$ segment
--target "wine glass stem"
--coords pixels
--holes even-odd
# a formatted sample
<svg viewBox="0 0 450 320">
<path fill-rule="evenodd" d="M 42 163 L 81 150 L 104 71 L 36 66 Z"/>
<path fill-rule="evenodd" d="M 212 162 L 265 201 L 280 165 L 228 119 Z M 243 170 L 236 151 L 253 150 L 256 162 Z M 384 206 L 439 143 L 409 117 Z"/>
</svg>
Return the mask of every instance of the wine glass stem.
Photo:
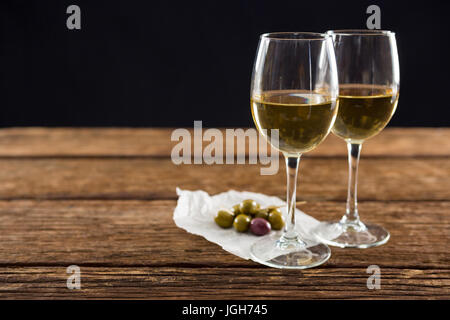
<svg viewBox="0 0 450 320">
<path fill-rule="evenodd" d="M 348 154 L 349 173 L 348 184 L 348 193 L 347 198 L 346 213 L 341 220 L 342 223 L 353 224 L 359 224 L 360 223 L 357 204 L 357 180 L 358 170 L 360 155 L 362 144 L 360 143 L 355 143 L 347 142 Z"/>
<path fill-rule="evenodd" d="M 281 241 L 289 242 L 294 241 L 298 241 L 298 236 L 295 230 L 295 219 L 296 197 L 296 192 L 298 169 L 300 160 L 300 156 L 287 156 L 286 154 L 285 159 L 286 163 L 287 183 L 287 219 Z"/>
</svg>

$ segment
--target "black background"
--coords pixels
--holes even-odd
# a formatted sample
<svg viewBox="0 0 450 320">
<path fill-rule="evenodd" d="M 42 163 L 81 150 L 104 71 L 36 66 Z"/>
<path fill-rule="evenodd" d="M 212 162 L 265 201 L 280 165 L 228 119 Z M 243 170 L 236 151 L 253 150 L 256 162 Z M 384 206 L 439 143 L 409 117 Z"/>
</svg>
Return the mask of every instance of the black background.
<svg viewBox="0 0 450 320">
<path fill-rule="evenodd" d="M 45 319 L 61 319 L 61 315 L 69 310 L 73 318 L 82 318 L 88 316 L 92 317 L 117 319 L 124 318 L 140 318 L 144 314 L 152 315 L 157 314 L 163 314 L 166 319 L 256 319 L 262 320 L 275 319 L 286 319 L 297 313 L 310 314 L 320 314 L 321 318 L 325 317 L 330 318 L 336 317 L 337 310 L 367 310 L 373 318 L 382 318 L 386 316 L 386 310 L 395 310 L 405 318 L 412 318 L 425 309 L 434 318 L 448 310 L 448 300 L 337 300 L 240 300 L 141 300 L 137 301 L 129 300 L 124 301 L 116 300 L 46 300 L 29 300 L 25 301 L 9 300 L 0 300 L 0 306 L 3 312 L 9 310 L 20 318 L 28 317 L 31 309 L 35 314 L 45 314 Z M 191 305 L 197 307 L 215 307 L 219 309 L 226 310 L 227 305 L 249 305 L 267 305 L 268 313 L 264 315 L 260 314 L 242 314 L 225 317 L 224 313 L 216 312 L 213 318 L 206 315 L 198 315 L 182 316 L 183 308 Z M 349 319 L 357 319 L 357 316 L 350 316 Z"/>
<path fill-rule="evenodd" d="M 401 90 L 398 110 L 391 121 L 390 126 L 447 126 L 450 106 L 447 99 L 450 65 L 449 39 L 450 1 L 415 1 L 259 0 L 198 1 L 124 0 L 118 1 L 44 0 L 36 1 L 0 0 L 1 27 L 0 40 L 0 126 L 192 126 L 194 120 L 203 120 L 203 126 L 253 126 L 249 105 L 249 89 L 251 72 L 259 34 L 272 31 L 323 31 L 340 28 L 366 28 L 366 8 L 373 3 L 381 7 L 381 28 L 396 31 L 400 58 Z M 71 3 L 81 6 L 81 30 L 68 30 L 66 26 L 66 9 Z"/>
</svg>

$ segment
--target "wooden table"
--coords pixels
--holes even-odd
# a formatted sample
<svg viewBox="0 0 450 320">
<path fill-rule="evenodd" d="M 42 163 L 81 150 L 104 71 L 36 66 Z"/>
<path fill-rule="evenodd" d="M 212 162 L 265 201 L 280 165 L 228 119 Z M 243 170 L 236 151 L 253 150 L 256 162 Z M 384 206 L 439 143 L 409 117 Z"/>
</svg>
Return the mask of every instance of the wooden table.
<svg viewBox="0 0 450 320">
<path fill-rule="evenodd" d="M 407 298 L 450 299 L 450 129 L 387 129 L 364 145 L 360 169 L 360 212 L 364 221 L 382 224 L 391 232 L 391 239 L 385 246 L 365 250 L 332 248 L 332 257 L 324 266 L 302 271 L 291 271 L 272 269 L 231 255 L 216 245 L 176 227 L 171 217 L 177 201 L 175 188 L 202 189 L 212 194 L 232 189 L 260 192 L 285 198 L 284 164 L 276 176 L 260 176 L 258 165 L 173 165 L 169 155 L 175 143 L 170 141 L 171 129 L 69 129 L 13 128 L 0 130 L 0 298 L 77 298 L 224 299 L 264 299 Z M 330 135 L 324 143 L 302 160 L 298 198 L 308 202 L 300 208 L 317 219 L 338 219 L 345 209 L 347 166 L 345 143 Z M 366 268 L 373 263 L 381 267 L 381 290 L 369 290 L 366 285 L 367 277 Z M 73 263 L 81 268 L 81 290 L 68 290 L 66 268 Z"/>
</svg>

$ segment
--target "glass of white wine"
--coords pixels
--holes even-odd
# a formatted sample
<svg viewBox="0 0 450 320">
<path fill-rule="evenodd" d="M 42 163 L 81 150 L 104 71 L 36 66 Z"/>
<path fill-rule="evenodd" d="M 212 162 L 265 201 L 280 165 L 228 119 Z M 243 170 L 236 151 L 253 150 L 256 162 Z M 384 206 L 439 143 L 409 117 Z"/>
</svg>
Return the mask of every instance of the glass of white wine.
<svg viewBox="0 0 450 320">
<path fill-rule="evenodd" d="M 279 268 L 302 269 L 317 266 L 327 261 L 330 256 L 330 250 L 327 245 L 318 242 L 310 235 L 299 234 L 295 224 L 296 190 L 298 168 L 301 155 L 315 148 L 324 140 L 331 130 L 337 114 L 338 85 L 337 68 L 331 35 L 315 33 L 287 33 L 270 33 L 261 35 L 254 66 L 251 89 L 251 109 L 254 121 L 259 132 L 276 148 L 281 151 L 286 160 L 287 180 L 287 198 L 286 223 L 281 237 L 269 236 L 256 241 L 251 248 L 251 254 L 254 259 L 265 265 Z"/>
<path fill-rule="evenodd" d="M 327 244 L 342 247 L 368 248 L 386 243 L 390 237 L 389 232 L 379 225 L 365 224 L 360 220 L 357 205 L 357 177 L 359 160 L 362 143 L 367 139 L 376 135 L 386 126 L 396 109 L 399 96 L 399 85 L 400 81 L 399 64 L 395 35 L 393 32 L 377 30 L 337 30 L 326 32 L 333 37 L 338 69 L 339 83 L 339 109 L 336 121 L 332 130 L 335 135 L 345 140 L 348 148 L 349 171 L 347 205 L 346 212 L 339 222 L 323 222 L 314 231 L 315 235 Z"/>
</svg>

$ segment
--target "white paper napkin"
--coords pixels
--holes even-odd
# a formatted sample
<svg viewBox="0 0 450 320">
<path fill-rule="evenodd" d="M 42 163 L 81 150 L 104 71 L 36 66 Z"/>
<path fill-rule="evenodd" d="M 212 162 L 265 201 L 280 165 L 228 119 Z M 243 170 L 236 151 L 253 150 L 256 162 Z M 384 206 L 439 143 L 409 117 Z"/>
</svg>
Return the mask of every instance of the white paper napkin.
<svg viewBox="0 0 450 320">
<path fill-rule="evenodd" d="M 271 205 L 285 205 L 284 201 L 277 197 L 264 195 L 264 194 L 248 192 L 240 192 L 232 190 L 212 196 L 203 191 L 190 191 L 177 188 L 178 202 L 174 212 L 173 218 L 177 226 L 192 234 L 199 235 L 210 241 L 219 245 L 225 250 L 244 259 L 251 259 L 250 254 L 250 248 L 254 241 L 263 238 L 247 233 L 238 233 L 232 228 L 228 229 L 224 229 L 220 227 L 214 222 L 214 218 L 218 210 L 222 208 L 230 208 L 234 205 L 246 199 L 253 199 L 264 207 Z M 314 239 L 309 232 L 318 225 L 319 221 L 296 209 L 296 230 L 304 237 Z M 277 233 L 281 236 L 281 231 L 271 231 L 270 235 Z M 286 208 L 281 209 L 286 218 Z"/>
</svg>

